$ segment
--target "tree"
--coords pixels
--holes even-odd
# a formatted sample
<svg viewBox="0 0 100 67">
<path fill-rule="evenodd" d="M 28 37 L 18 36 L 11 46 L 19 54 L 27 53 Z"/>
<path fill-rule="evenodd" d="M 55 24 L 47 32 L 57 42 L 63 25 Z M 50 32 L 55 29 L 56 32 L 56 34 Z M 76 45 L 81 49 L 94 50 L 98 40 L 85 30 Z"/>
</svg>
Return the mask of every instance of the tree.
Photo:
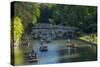
<svg viewBox="0 0 100 67">
<path fill-rule="evenodd" d="M 93 6 L 83 6 L 79 5 L 81 6 L 77 5 L 56 5 L 52 7 L 51 10 L 53 11 L 52 15 L 53 16 L 49 18 L 49 20 L 53 25 L 54 23 L 63 25 L 68 26 L 72 26 L 76 27 L 80 29 L 85 33 L 94 32 L 96 32 L 96 28 L 97 24 L 96 26 L 97 22 L 96 24 L 97 20 L 97 17 L 96 19 L 97 13 L 97 7 Z"/>
<path fill-rule="evenodd" d="M 22 2 L 15 2 L 14 5 L 14 16 L 18 16 L 21 20 L 24 28 L 25 30 L 26 28 L 28 24 L 28 23 L 32 23 L 35 24 L 36 23 L 38 18 L 39 18 L 40 14 L 40 5 L 35 3 L 34 4 L 29 2 L 30 3 Z"/>
<path fill-rule="evenodd" d="M 22 35 L 23 31 L 24 31 L 23 26 L 19 17 L 15 17 L 14 20 L 15 21 L 12 21 L 13 24 L 11 28 L 13 28 L 15 29 L 12 29 L 11 33 L 13 33 L 10 35 L 14 35 L 11 37 L 14 37 L 14 41 L 13 39 L 14 43 L 14 46 L 18 46 L 19 45 L 19 41 Z"/>
</svg>

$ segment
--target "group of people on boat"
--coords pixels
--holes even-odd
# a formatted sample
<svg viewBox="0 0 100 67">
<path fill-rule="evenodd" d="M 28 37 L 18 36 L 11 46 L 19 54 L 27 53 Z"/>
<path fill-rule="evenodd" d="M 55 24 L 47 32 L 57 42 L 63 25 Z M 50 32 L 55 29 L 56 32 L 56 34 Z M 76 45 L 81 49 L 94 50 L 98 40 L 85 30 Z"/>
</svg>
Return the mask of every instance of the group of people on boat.
<svg viewBox="0 0 100 67">
<path fill-rule="evenodd" d="M 44 40 L 40 40 L 40 47 L 39 49 L 42 53 L 42 51 L 48 51 L 48 47 L 46 42 Z M 29 55 L 30 59 L 33 61 L 37 61 L 38 60 L 37 55 L 37 54 L 33 48 L 31 52 Z M 76 43 L 75 42 L 70 40 L 69 38 L 66 45 L 66 47 L 75 48 L 77 48 L 78 47 Z"/>
<path fill-rule="evenodd" d="M 40 43 L 40 51 L 47 51 L 48 49 L 47 42 L 46 42 L 42 39 Z"/>
<path fill-rule="evenodd" d="M 28 56 L 31 62 L 32 61 L 37 61 L 38 59 L 37 54 L 33 48 L 32 50 L 29 54 Z M 47 43 L 43 40 L 40 41 L 40 46 L 39 50 L 42 51 L 47 51 L 48 50 Z"/>
<path fill-rule="evenodd" d="M 75 42 L 70 40 L 69 38 L 68 41 L 66 45 L 66 47 L 75 48 L 79 47 L 78 46 Z"/>
<path fill-rule="evenodd" d="M 37 54 L 34 50 L 33 48 L 32 51 L 29 53 L 28 58 L 30 62 L 34 62 L 38 60 Z"/>
</svg>

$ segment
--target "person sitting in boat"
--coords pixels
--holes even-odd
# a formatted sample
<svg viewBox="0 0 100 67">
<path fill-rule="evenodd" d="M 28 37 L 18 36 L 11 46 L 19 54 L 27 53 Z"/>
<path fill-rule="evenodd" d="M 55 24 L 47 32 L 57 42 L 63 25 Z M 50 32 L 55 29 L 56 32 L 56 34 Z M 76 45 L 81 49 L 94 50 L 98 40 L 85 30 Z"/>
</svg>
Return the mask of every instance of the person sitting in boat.
<svg viewBox="0 0 100 67">
<path fill-rule="evenodd" d="M 47 47 L 48 46 L 46 42 L 44 45 L 46 49 Z"/>
<path fill-rule="evenodd" d="M 68 42 L 67 47 L 76 48 L 77 46 L 78 45 L 73 42 Z"/>
<path fill-rule="evenodd" d="M 73 42 L 72 43 L 72 47 L 75 48 L 77 47 L 77 44 Z"/>
<path fill-rule="evenodd" d="M 36 53 L 33 48 L 31 52 L 29 55 L 29 56 L 33 57 L 31 56 L 36 56 Z"/>
<path fill-rule="evenodd" d="M 30 62 L 34 62 L 38 61 L 38 58 L 36 53 L 33 48 L 31 52 L 29 55 L 29 60 Z"/>
<path fill-rule="evenodd" d="M 43 43 L 43 39 L 41 39 L 40 45 L 44 44 Z"/>
<path fill-rule="evenodd" d="M 40 46 L 40 51 L 47 51 L 47 43 L 45 43 Z"/>
<path fill-rule="evenodd" d="M 33 48 L 32 52 L 32 56 L 36 56 L 36 53 Z"/>
</svg>

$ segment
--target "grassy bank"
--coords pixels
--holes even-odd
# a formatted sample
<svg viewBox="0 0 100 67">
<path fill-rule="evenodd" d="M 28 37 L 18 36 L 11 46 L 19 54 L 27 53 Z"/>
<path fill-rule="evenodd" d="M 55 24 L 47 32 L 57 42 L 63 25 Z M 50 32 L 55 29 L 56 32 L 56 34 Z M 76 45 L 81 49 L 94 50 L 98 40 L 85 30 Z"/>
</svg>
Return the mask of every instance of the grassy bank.
<svg viewBox="0 0 100 67">
<path fill-rule="evenodd" d="M 79 39 L 80 39 L 93 43 L 97 44 L 97 34 L 95 32 L 94 34 L 90 34 L 79 37 Z"/>
</svg>

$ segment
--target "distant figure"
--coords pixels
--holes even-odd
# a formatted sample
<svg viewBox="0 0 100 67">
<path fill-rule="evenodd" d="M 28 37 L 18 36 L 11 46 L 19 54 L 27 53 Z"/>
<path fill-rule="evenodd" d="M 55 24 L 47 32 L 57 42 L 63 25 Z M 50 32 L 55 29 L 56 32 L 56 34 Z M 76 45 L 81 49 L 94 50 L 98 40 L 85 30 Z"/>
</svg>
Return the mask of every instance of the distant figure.
<svg viewBox="0 0 100 67">
<path fill-rule="evenodd" d="M 29 41 L 28 43 L 28 47 L 30 47 L 31 43 Z"/>
<path fill-rule="evenodd" d="M 36 53 L 35 52 L 33 48 L 32 50 L 32 54 Z"/>
<path fill-rule="evenodd" d="M 77 48 L 78 47 L 76 43 L 73 42 L 72 44 L 73 48 Z"/>
<path fill-rule="evenodd" d="M 33 50 L 35 49 L 32 49 L 31 56 L 37 57 L 35 56 L 37 56 L 35 51 Z"/>
<path fill-rule="evenodd" d="M 68 42 L 71 42 L 71 39 L 68 39 Z"/>
<path fill-rule="evenodd" d="M 33 50 L 35 49 L 32 49 L 31 53 L 29 55 L 29 60 L 30 62 L 34 62 L 38 61 L 37 53 Z"/>
<path fill-rule="evenodd" d="M 74 42 L 68 41 L 67 47 L 76 48 L 78 47 L 76 43 Z"/>
<path fill-rule="evenodd" d="M 47 51 L 48 50 L 47 43 L 43 43 L 40 47 L 40 51 Z"/>
<path fill-rule="evenodd" d="M 33 48 L 31 52 L 29 55 L 29 56 L 33 56 L 31 55 L 35 54 L 35 52 Z"/>
<path fill-rule="evenodd" d="M 73 53 L 73 49 L 75 54 L 77 51 L 78 45 L 74 42 L 69 42 L 67 45 L 68 53 L 69 55 Z"/>
<path fill-rule="evenodd" d="M 40 45 L 44 44 L 43 43 L 43 39 L 41 39 L 41 41 Z"/>
</svg>

